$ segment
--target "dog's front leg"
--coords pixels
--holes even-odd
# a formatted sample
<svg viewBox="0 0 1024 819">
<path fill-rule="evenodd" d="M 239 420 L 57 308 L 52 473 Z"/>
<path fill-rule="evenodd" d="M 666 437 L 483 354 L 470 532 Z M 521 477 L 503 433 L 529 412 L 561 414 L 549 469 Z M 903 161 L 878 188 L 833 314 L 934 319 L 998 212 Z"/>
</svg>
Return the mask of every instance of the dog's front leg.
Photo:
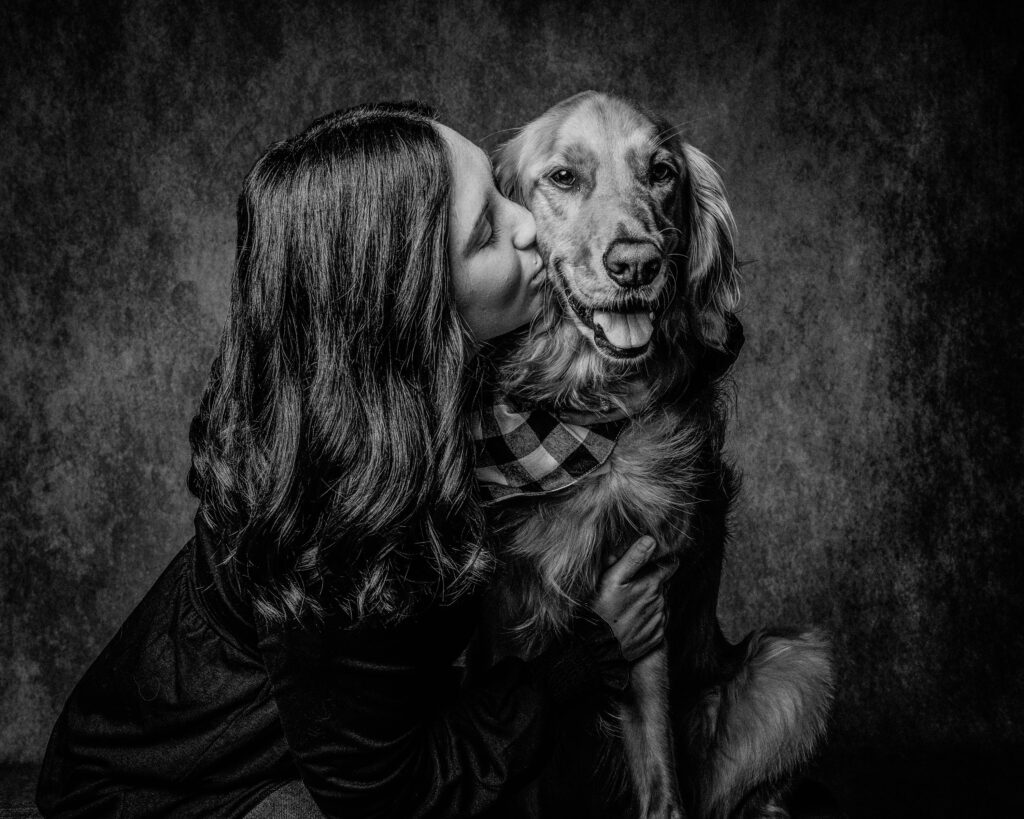
<svg viewBox="0 0 1024 819">
<path fill-rule="evenodd" d="M 674 747 L 669 716 L 667 652 L 663 646 L 632 666 L 628 694 L 621 707 L 622 729 L 626 755 L 639 803 L 639 816 L 643 819 L 683 819 L 684 813 L 679 793 L 674 755 Z"/>
</svg>

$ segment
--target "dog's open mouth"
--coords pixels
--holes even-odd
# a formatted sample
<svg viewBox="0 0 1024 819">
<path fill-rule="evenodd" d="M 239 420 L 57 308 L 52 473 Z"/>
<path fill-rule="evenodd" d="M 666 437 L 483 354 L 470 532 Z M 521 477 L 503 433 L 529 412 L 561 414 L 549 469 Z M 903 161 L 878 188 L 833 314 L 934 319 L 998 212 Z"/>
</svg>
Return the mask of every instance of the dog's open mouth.
<svg viewBox="0 0 1024 819">
<path fill-rule="evenodd" d="M 557 261 L 553 266 L 557 276 L 559 290 L 570 308 L 580 322 L 592 331 L 595 344 L 601 351 L 614 358 L 631 359 L 644 355 L 648 349 L 653 335 L 657 306 L 638 299 L 631 303 L 623 303 L 620 309 L 600 309 L 586 305 L 577 297 L 565 280 Z"/>
</svg>

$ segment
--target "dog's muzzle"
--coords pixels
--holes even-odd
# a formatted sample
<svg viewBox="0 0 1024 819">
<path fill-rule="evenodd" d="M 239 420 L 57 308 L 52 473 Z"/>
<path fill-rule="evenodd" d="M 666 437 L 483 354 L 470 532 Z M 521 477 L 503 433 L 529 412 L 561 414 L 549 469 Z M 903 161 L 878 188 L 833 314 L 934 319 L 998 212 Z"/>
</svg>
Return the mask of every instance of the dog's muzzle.
<svg viewBox="0 0 1024 819">
<path fill-rule="evenodd" d="M 557 288 L 576 318 L 593 333 L 595 346 L 610 357 L 625 360 L 635 359 L 644 355 L 649 348 L 659 307 L 636 296 L 624 298 L 614 310 L 595 307 L 584 304 L 574 292 L 564 277 L 560 264 L 556 261 L 551 267 L 555 272 Z"/>
</svg>

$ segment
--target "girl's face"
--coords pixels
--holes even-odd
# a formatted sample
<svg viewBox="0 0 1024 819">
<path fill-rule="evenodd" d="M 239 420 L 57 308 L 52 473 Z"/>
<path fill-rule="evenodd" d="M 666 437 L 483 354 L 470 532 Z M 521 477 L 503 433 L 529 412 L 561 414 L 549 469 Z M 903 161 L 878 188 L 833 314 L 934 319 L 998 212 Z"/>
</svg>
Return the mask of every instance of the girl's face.
<svg viewBox="0 0 1024 819">
<path fill-rule="evenodd" d="M 448 145 L 451 157 L 453 188 L 450 209 L 448 251 L 454 295 L 459 311 L 478 341 L 489 340 L 531 322 L 542 305 L 542 289 L 546 278 L 543 263 L 536 247 L 536 226 L 529 211 L 503 197 L 494 186 L 490 162 L 481 150 L 456 132 L 442 125 L 436 125 Z"/>
</svg>

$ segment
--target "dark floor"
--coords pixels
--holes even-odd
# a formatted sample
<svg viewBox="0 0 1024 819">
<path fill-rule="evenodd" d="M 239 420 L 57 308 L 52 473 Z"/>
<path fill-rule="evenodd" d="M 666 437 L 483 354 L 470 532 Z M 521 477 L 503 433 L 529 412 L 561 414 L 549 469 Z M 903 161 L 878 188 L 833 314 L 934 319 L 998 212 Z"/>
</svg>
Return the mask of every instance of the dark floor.
<svg viewBox="0 0 1024 819">
<path fill-rule="evenodd" d="M 820 816 L 817 806 L 829 800 L 822 795 L 829 791 L 847 819 L 996 819 L 1024 817 L 1024 747 L 987 749 L 983 751 L 947 750 L 919 754 L 867 751 L 829 751 L 808 773 L 808 783 L 797 796 L 802 803 L 795 806 L 804 819 Z M 37 766 L 24 765 L 0 768 L 0 819 L 35 816 L 32 802 Z"/>
<path fill-rule="evenodd" d="M 825 786 L 833 795 L 848 819 L 915 819 L 919 817 L 930 819 L 1014 819 L 1024 816 L 1024 747 L 993 748 L 983 749 L 940 749 L 917 753 L 868 750 L 854 751 L 835 750 L 828 752 L 808 772 L 808 779 Z"/>
<path fill-rule="evenodd" d="M 38 815 L 34 808 L 33 801 L 33 796 L 38 767 L 34 765 L 0 766 L 0 819 L 13 819 L 17 817 L 29 817 Z"/>
</svg>

